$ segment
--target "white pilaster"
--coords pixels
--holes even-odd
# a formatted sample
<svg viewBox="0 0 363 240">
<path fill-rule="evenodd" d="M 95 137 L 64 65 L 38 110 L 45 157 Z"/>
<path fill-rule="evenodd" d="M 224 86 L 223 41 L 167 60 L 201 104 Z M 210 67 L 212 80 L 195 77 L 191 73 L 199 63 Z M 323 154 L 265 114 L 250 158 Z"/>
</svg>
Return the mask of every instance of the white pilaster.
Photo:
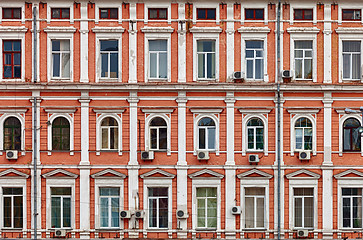
<svg viewBox="0 0 363 240">
<path fill-rule="evenodd" d="M 79 175 L 80 181 L 80 199 L 80 238 L 83 239 L 89 239 L 90 237 L 90 184 L 90 170 L 88 166 L 87 167 L 85 166 L 80 168 L 80 177 Z"/>
<path fill-rule="evenodd" d="M 187 189 L 187 166 L 177 166 L 177 209 L 184 210 L 185 212 L 187 211 L 187 207 L 188 197 L 190 198 L 192 196 L 188 196 Z M 188 219 L 177 219 L 177 228 L 179 228 L 177 231 L 177 237 L 180 238 L 187 238 L 188 229 L 187 228 L 187 223 Z M 188 213 L 190 218 L 192 217 L 191 212 Z"/>
<path fill-rule="evenodd" d="M 179 20 L 178 33 L 178 82 L 186 82 L 186 31 L 185 10 L 185 3 L 179 3 L 178 6 L 178 14 L 180 21 Z"/>
<path fill-rule="evenodd" d="M 130 152 L 129 165 L 138 165 L 137 157 L 138 145 L 138 128 L 137 107 L 137 103 L 140 101 L 137 97 L 137 93 L 135 92 L 130 92 L 130 96 L 128 99 L 129 105 L 129 124 L 130 130 L 129 128 L 130 137 L 129 141 L 130 147 Z"/>
<path fill-rule="evenodd" d="M 129 83 L 137 83 L 137 32 L 136 11 L 136 3 L 130 3 L 130 17 L 129 28 L 128 33 L 129 31 Z"/>
<path fill-rule="evenodd" d="M 332 158 L 331 160 L 332 154 L 332 137 L 331 133 L 332 129 L 332 105 L 333 101 L 331 97 L 331 92 L 325 92 L 324 95 L 323 104 L 324 102 L 324 160 L 323 165 L 332 165 Z"/>
<path fill-rule="evenodd" d="M 235 33 L 234 26 L 234 20 L 233 22 L 234 16 L 233 17 L 234 11 L 234 3 L 227 3 L 227 25 L 226 34 L 227 32 L 226 39 L 226 52 L 227 56 L 226 61 L 227 70 L 226 72 L 227 76 L 226 80 L 230 79 L 234 71 L 234 52 L 235 54 L 234 47 L 234 31 Z"/>
<path fill-rule="evenodd" d="M 235 216 L 231 212 L 232 207 L 236 205 L 235 198 L 236 200 L 236 182 L 235 167 L 233 166 L 225 166 L 225 224 L 225 231 L 226 239 L 236 239 L 236 224 Z"/>
<path fill-rule="evenodd" d="M 226 105 L 226 125 L 227 133 L 226 131 L 227 139 L 227 159 L 225 164 L 228 165 L 235 165 L 234 156 L 234 115 L 235 113 L 234 104 L 236 100 L 234 98 L 234 93 L 232 92 L 227 92 L 225 101 Z"/>
<path fill-rule="evenodd" d="M 88 92 L 82 92 L 79 101 L 81 104 L 81 155 L 81 160 L 80 164 L 83 165 L 89 165 L 89 105 L 90 101 L 89 97 Z"/>
<path fill-rule="evenodd" d="M 87 12 L 88 2 L 81 2 L 80 7 L 81 15 L 80 28 L 79 33 L 80 31 L 80 74 L 81 74 L 80 78 L 80 82 L 89 82 L 88 73 L 88 31 L 89 33 L 88 26 L 88 19 Z"/>
<path fill-rule="evenodd" d="M 178 99 L 176 100 L 178 104 L 178 165 L 187 165 L 186 158 L 186 105 L 187 101 L 186 94 L 185 92 L 179 92 Z"/>
<path fill-rule="evenodd" d="M 323 225 L 323 239 L 332 239 L 333 237 L 333 201 L 333 171 L 334 170 L 329 167 L 327 167 L 322 169 L 323 193 L 322 199 L 323 205 L 322 211 Z"/>
<path fill-rule="evenodd" d="M 331 63 L 332 65 L 331 58 L 331 36 L 332 32 L 331 27 L 331 4 L 327 3 L 324 3 L 324 31 L 323 29 L 324 37 L 324 83 L 330 83 L 332 82 L 331 71 Z"/>
</svg>

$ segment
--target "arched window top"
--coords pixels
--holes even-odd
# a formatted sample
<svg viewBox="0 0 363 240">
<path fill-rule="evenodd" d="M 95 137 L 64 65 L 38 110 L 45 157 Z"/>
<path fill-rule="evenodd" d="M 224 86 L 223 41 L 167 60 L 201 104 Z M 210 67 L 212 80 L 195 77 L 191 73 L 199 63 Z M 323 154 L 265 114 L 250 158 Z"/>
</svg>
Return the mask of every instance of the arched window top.
<svg viewBox="0 0 363 240">
<path fill-rule="evenodd" d="M 202 118 L 200 121 L 199 119 L 198 126 L 215 126 L 215 124 L 214 120 L 208 117 L 206 117 Z"/>
<path fill-rule="evenodd" d="M 312 127 L 312 123 L 311 122 L 308 118 L 302 117 L 298 119 L 295 124 L 295 127 Z"/>
<path fill-rule="evenodd" d="M 64 117 L 57 117 L 57 118 L 53 120 L 52 125 L 54 127 L 68 127 L 69 129 L 70 125 L 70 124 L 68 120 Z"/>
<path fill-rule="evenodd" d="M 159 117 L 156 117 L 152 119 L 150 123 L 150 126 L 167 126 L 167 124 L 165 120 L 163 118 Z"/>
<path fill-rule="evenodd" d="M 361 126 L 360 122 L 357 119 L 353 118 L 348 118 L 348 119 L 344 121 L 343 127 L 346 128 L 357 128 Z"/>
<path fill-rule="evenodd" d="M 15 128 L 19 127 L 19 128 L 21 127 L 21 123 L 18 118 L 14 117 L 9 117 L 5 120 L 4 125 L 4 127 L 7 128 Z"/>
<path fill-rule="evenodd" d="M 21 123 L 19 119 L 15 117 L 8 117 L 4 122 L 4 129 L 3 133 L 4 141 L 4 146 L 3 146 L 5 150 L 21 150 Z"/>
<path fill-rule="evenodd" d="M 118 124 L 116 120 L 117 119 L 115 119 L 111 117 L 106 117 L 108 118 L 103 119 L 101 125 L 102 126 L 118 126 Z"/>
<path fill-rule="evenodd" d="M 247 124 L 247 126 L 263 126 L 263 123 L 261 119 L 257 118 L 253 118 L 249 120 Z"/>
</svg>

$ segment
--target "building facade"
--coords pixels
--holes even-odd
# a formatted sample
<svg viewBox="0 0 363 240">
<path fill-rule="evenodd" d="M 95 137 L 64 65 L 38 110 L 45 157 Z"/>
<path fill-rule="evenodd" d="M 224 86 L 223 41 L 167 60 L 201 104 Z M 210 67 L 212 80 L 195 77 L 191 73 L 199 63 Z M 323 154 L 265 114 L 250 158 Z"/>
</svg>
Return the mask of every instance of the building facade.
<svg viewBox="0 0 363 240">
<path fill-rule="evenodd" d="M 34 238 L 33 215 L 37 214 L 37 238 L 69 237 L 75 238 L 276 238 L 278 225 L 278 192 L 281 198 L 281 238 L 362 238 L 363 148 L 360 133 L 362 118 L 359 108 L 363 105 L 362 63 L 363 37 L 362 1 L 285 1 L 281 6 L 280 39 L 281 65 L 277 72 L 277 1 L 127 1 L 71 1 L 67 0 L 23 1 L 0 2 L 0 156 L 0 238 Z M 280 189 L 278 187 L 278 155 L 281 161 Z M 282 85 L 277 84 L 280 70 L 283 76 Z M 34 210 L 34 195 L 38 211 Z M 357 111 L 346 112 L 347 107 Z M 282 127 L 278 135 L 278 122 Z"/>
</svg>

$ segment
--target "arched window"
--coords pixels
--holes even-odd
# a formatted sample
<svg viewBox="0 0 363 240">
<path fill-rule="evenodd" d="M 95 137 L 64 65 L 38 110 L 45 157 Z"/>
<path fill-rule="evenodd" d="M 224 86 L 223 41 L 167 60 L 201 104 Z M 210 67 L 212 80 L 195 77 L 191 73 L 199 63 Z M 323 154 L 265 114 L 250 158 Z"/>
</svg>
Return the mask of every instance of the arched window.
<svg viewBox="0 0 363 240">
<path fill-rule="evenodd" d="M 257 118 L 253 118 L 248 121 L 247 126 L 248 146 L 248 150 L 263 150 L 264 148 L 264 134 L 263 136 L 264 128 L 263 123 L 261 119 Z"/>
<path fill-rule="evenodd" d="M 313 130 L 311 121 L 308 118 L 302 117 L 296 121 L 295 126 L 295 132 L 296 150 L 312 150 L 312 149 Z"/>
<path fill-rule="evenodd" d="M 68 120 L 66 118 L 62 117 L 57 117 L 52 123 L 52 150 L 70 150 L 70 124 Z"/>
<path fill-rule="evenodd" d="M 106 150 L 117 150 L 118 148 L 118 124 L 117 122 L 114 118 L 110 117 L 106 117 L 108 118 L 103 119 L 101 125 L 101 132 L 102 138 L 101 136 L 102 141 L 101 145 L 101 149 Z"/>
<path fill-rule="evenodd" d="M 153 150 L 166 150 L 167 148 L 167 124 L 165 120 L 160 117 L 156 117 L 152 119 L 150 123 L 149 128 L 150 134 L 149 132 L 150 140 L 150 149 Z"/>
<path fill-rule="evenodd" d="M 205 117 L 198 121 L 198 149 L 213 150 L 215 150 L 216 128 L 216 126 L 215 121 L 208 117 Z"/>
<path fill-rule="evenodd" d="M 5 120 L 4 125 L 4 150 L 21 150 L 21 124 L 19 120 L 15 117 L 10 117 Z"/>
<path fill-rule="evenodd" d="M 361 125 L 359 121 L 357 119 L 353 118 L 348 118 L 348 119 L 344 121 L 343 128 L 343 150 L 346 151 L 360 151 L 361 149 L 361 137 L 359 132 L 359 128 Z"/>
</svg>

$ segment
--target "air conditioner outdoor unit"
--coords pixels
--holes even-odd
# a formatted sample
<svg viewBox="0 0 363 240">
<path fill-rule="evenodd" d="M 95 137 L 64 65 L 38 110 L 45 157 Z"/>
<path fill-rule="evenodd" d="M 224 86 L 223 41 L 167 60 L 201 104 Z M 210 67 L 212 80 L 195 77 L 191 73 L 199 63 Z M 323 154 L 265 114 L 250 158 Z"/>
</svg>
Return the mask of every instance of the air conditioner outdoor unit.
<svg viewBox="0 0 363 240">
<path fill-rule="evenodd" d="M 292 78 L 292 76 L 293 72 L 290 70 L 283 70 L 282 73 L 282 78 Z"/>
<path fill-rule="evenodd" d="M 301 238 L 302 237 L 308 237 L 309 231 L 304 229 L 302 230 L 298 230 L 297 233 L 297 237 Z"/>
<path fill-rule="evenodd" d="M 208 160 L 209 158 L 209 152 L 207 151 L 199 151 L 198 150 L 197 155 L 198 160 Z"/>
<path fill-rule="evenodd" d="M 141 154 L 141 159 L 144 160 L 153 160 L 154 158 L 154 152 L 152 151 L 142 151 Z"/>
<path fill-rule="evenodd" d="M 179 209 L 176 211 L 176 217 L 179 219 L 185 219 L 189 217 L 188 213 L 186 211 Z"/>
<path fill-rule="evenodd" d="M 66 233 L 67 234 L 66 230 L 60 229 L 56 229 L 54 233 L 55 237 L 66 237 Z"/>
<path fill-rule="evenodd" d="M 239 206 L 233 206 L 231 209 L 231 213 L 235 215 L 237 215 L 241 214 L 241 207 Z"/>
<path fill-rule="evenodd" d="M 7 150 L 6 153 L 6 158 L 9 160 L 14 160 L 18 159 L 18 151 L 16 150 Z"/>
<path fill-rule="evenodd" d="M 250 154 L 248 157 L 249 162 L 252 163 L 258 163 L 259 161 L 259 156 L 255 154 Z"/>
<path fill-rule="evenodd" d="M 239 71 L 235 71 L 237 72 L 233 72 L 232 77 L 232 79 L 244 79 L 244 75 L 243 72 Z"/>
<path fill-rule="evenodd" d="M 302 160 L 310 160 L 311 156 L 310 155 L 310 151 L 300 151 L 299 154 L 299 159 Z"/>
<path fill-rule="evenodd" d="M 143 218 L 144 216 L 144 211 L 142 210 L 135 210 L 134 214 L 135 216 L 135 218 Z"/>
<path fill-rule="evenodd" d="M 120 210 L 120 218 L 130 218 L 131 216 L 130 211 L 126 210 L 122 210 L 121 212 Z"/>
</svg>

